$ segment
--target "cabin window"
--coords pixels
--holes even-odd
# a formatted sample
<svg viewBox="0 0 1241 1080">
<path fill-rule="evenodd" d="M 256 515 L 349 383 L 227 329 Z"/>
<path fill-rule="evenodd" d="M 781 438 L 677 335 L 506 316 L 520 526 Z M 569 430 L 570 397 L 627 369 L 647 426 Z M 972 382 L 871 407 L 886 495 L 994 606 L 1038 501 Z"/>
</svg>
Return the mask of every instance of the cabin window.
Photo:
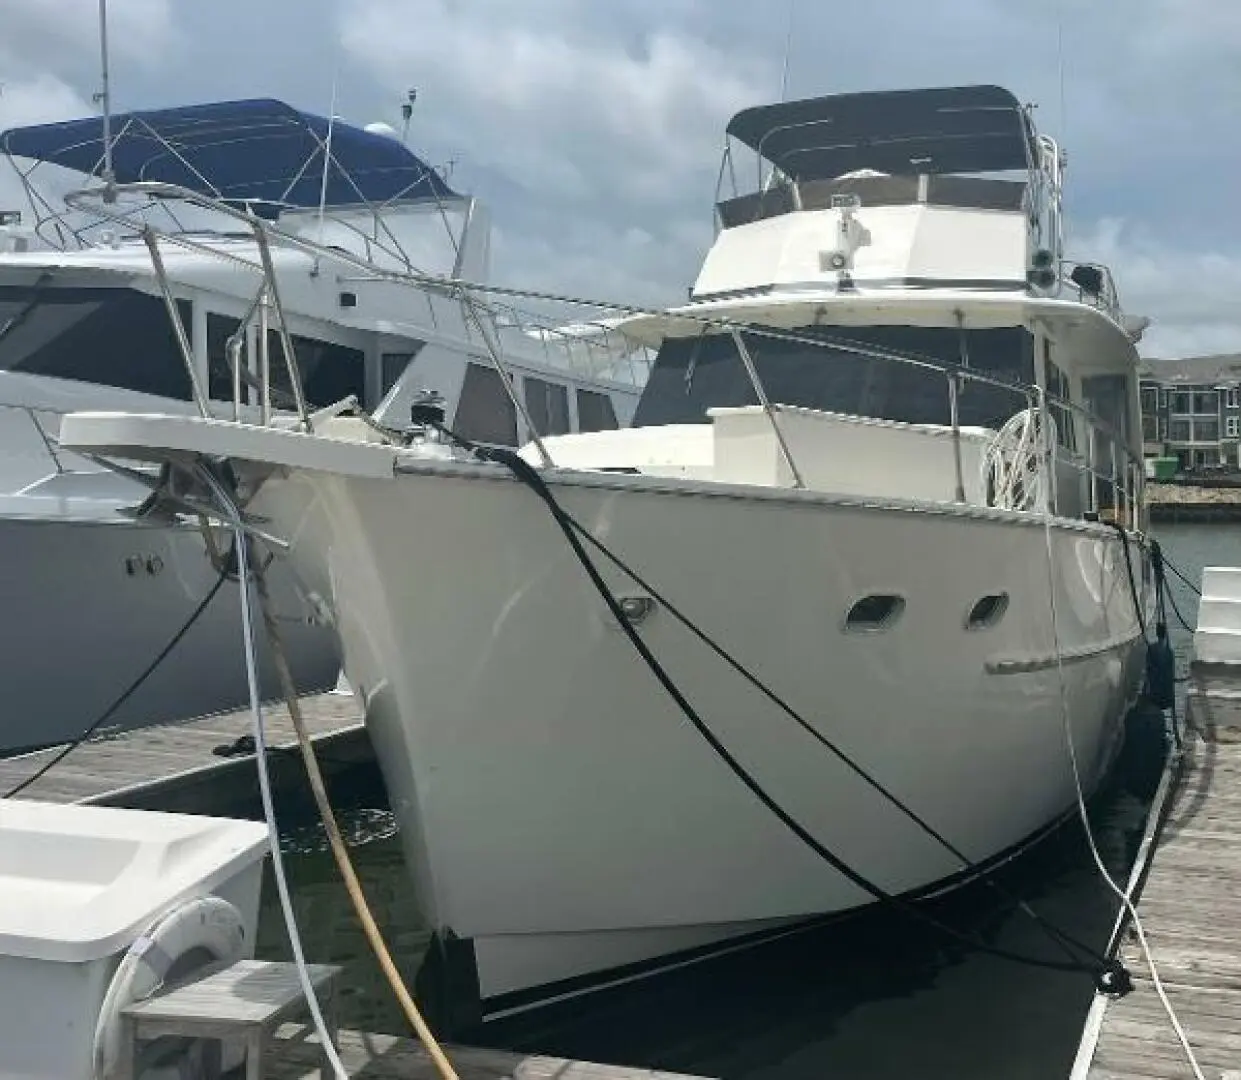
<svg viewBox="0 0 1241 1080">
<path fill-rule="evenodd" d="M 526 408 L 535 430 L 539 435 L 555 435 L 567 433 L 571 430 L 567 387 L 533 377 L 525 376 L 524 383 Z"/>
<path fill-rule="evenodd" d="M 611 399 L 606 394 L 580 389 L 576 393 L 579 425 L 579 431 L 584 432 L 614 430 L 619 427 Z"/>
<path fill-rule="evenodd" d="M 855 602 L 846 614 L 845 629 L 854 632 L 877 631 L 888 629 L 898 620 L 903 613 L 906 605 L 903 597 L 893 594 L 872 594 L 864 597 Z"/>
<path fill-rule="evenodd" d="M 516 411 L 501 381 L 501 377 L 494 369 L 473 363 L 468 363 L 453 424 L 454 430 L 463 437 L 475 442 L 511 446 L 517 445 Z"/>
<path fill-rule="evenodd" d="M 1056 425 L 1057 441 L 1059 445 L 1071 450 L 1076 446 L 1073 411 L 1066 406 L 1072 402 L 1072 393 L 1069 379 L 1051 359 L 1051 343 L 1045 339 L 1044 348 L 1045 390 L 1048 398 L 1048 409 Z"/>
<path fill-rule="evenodd" d="M 1090 413 L 1101 420 L 1120 436 L 1120 441 L 1125 444 L 1129 443 L 1130 423 L 1130 380 L 1124 375 L 1117 374 L 1082 377 L 1083 400 Z M 1218 429 L 1218 421 L 1213 411 L 1212 420 Z"/>
<path fill-rule="evenodd" d="M 967 615 L 965 625 L 967 630 L 979 630 L 988 629 L 996 625 L 1002 619 L 1008 608 L 1009 602 L 1009 594 L 1005 592 L 983 596 L 974 603 Z"/>
<path fill-rule="evenodd" d="M 960 424 L 996 428 L 1027 405 L 1021 386 L 1034 382 L 1032 337 L 1022 328 L 968 329 L 903 326 L 845 327 L 812 326 L 789 330 L 784 338 L 748 333 L 743 336 L 771 403 L 913 423 L 950 424 L 948 377 L 944 372 L 874 355 L 874 350 L 900 354 L 938 365 L 959 364 L 963 332 L 970 368 L 1013 388 L 966 380 L 959 395 Z M 730 335 L 714 334 L 666 340 L 660 348 L 636 411 L 634 426 L 708 422 L 707 409 L 753 405 L 759 403 Z"/>
<path fill-rule="evenodd" d="M 413 359 L 414 354 L 410 352 L 386 352 L 380 355 L 380 398 L 385 397 L 404 373 Z"/>
<path fill-rule="evenodd" d="M 1158 400 L 1158 393 L 1155 388 L 1143 387 L 1140 392 L 1141 400 L 1141 409 L 1144 414 L 1153 415 L 1158 412 L 1159 407 Z"/>
<path fill-rule="evenodd" d="M 26 287 L 12 286 L 0 289 L 0 369 L 94 383 L 187 401 L 191 396 L 191 384 L 164 301 L 132 289 Z M 191 326 L 191 304 L 180 299 L 176 305 L 188 336 Z"/>
<path fill-rule="evenodd" d="M 227 341 L 241 325 L 240 319 L 208 312 L 206 316 L 207 350 L 209 385 L 208 395 L 214 399 L 231 401 L 233 397 L 233 375 L 227 352 Z M 244 368 L 246 353 L 244 338 L 240 360 Z M 243 380 L 242 395 L 246 401 L 245 383 Z"/>
<path fill-rule="evenodd" d="M 291 337 L 297 366 L 308 407 L 321 408 L 335 403 L 352 394 L 361 402 L 366 402 L 365 355 L 361 350 L 292 333 Z M 268 345 L 273 401 L 277 408 L 291 408 L 294 403 L 280 333 L 275 330 L 268 330 Z"/>
</svg>

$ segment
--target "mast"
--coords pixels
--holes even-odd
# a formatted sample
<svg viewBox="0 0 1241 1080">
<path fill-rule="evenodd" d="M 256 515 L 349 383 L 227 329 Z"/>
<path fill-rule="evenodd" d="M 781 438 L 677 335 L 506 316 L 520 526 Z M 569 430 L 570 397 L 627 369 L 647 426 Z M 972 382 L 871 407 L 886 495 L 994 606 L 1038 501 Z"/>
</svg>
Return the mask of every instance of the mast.
<svg viewBox="0 0 1241 1080">
<path fill-rule="evenodd" d="M 106 190 L 105 199 L 110 202 L 115 199 L 112 189 L 115 183 L 112 153 L 110 81 L 109 76 L 109 55 L 107 33 L 107 0 L 99 0 L 100 45 L 101 53 L 101 88 L 94 98 L 102 106 L 103 137 L 103 178 Z"/>
</svg>

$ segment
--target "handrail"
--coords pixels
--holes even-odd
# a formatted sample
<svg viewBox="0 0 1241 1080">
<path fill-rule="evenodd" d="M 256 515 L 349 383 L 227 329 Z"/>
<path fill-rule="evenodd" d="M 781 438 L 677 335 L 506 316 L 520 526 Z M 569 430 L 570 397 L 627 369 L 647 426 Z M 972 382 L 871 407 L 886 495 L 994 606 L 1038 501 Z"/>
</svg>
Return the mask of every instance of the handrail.
<svg viewBox="0 0 1241 1080">
<path fill-rule="evenodd" d="M 549 355 L 551 343 L 560 344 L 570 369 L 581 363 L 576 345 L 588 359 L 597 343 L 547 323 L 512 303 L 514 299 L 606 311 L 609 317 L 642 315 L 694 326 L 700 332 L 730 335 L 745 355 L 752 340 L 777 340 L 901 364 L 944 376 L 951 404 L 964 384 L 975 383 L 1001 389 L 1029 402 L 1030 388 L 967 365 L 855 341 L 843 337 L 780 328 L 686 308 L 670 310 L 588 300 L 577 297 L 450 278 L 421 271 L 397 271 L 369 264 L 350 252 L 325 248 L 237 208 L 223 205 L 197 193 L 159 182 L 118 186 L 155 196 L 175 196 L 215 209 L 244 223 L 255 235 L 263 265 L 185 237 L 168 235 L 167 240 L 238 262 L 259 272 L 270 287 L 275 274 L 270 253 L 271 242 L 321 258 L 326 253 L 370 279 L 419 289 L 434 312 L 433 295 L 462 304 L 468 330 L 472 322 L 486 352 L 502 375 L 506 371 L 499 338 L 505 328 L 538 335 Z M 1047 490 L 1055 493 L 1055 471 L 1060 465 L 1075 469 L 1090 481 L 1086 510 L 1098 510 L 1097 481 L 1105 481 L 1114 504 L 1136 520 L 1135 503 L 1143 474 L 1136 453 L 1107 422 L 1075 402 L 1062 400 L 1036 388 L 1041 408 L 1083 418 L 1090 450 L 1085 460 L 1077 449 L 1056 445 Z M 1101 473 L 1095 454 L 1099 435 L 1107 439 L 1117 463 Z M 604 347 L 604 355 L 618 361 L 642 347 L 621 330 L 615 332 L 628 347 L 617 351 Z M 551 461 L 517 394 L 511 394 L 545 460 Z M 296 397 L 301 387 L 290 346 L 285 352 Z M 97 198 L 94 189 L 65 196 L 70 206 Z M 598 323 L 605 343 L 611 340 L 614 328 Z M 752 363 L 746 366 L 753 382 L 759 376 Z M 773 419 L 778 403 L 764 405 Z M 953 431 L 958 433 L 957 411 L 953 407 Z M 795 477 L 800 475 L 790 456 L 789 463 Z M 98 211 L 105 216 L 113 212 L 106 206 Z M 759 382 L 759 401 L 766 400 Z M 963 496 L 963 480 L 956 487 Z"/>
</svg>

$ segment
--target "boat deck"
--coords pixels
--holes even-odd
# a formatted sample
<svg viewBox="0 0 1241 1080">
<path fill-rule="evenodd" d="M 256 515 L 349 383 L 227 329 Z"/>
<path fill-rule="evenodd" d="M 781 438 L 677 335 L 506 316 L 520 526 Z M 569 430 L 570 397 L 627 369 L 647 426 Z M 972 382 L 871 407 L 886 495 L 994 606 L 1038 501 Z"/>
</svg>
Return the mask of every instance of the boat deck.
<svg viewBox="0 0 1241 1080">
<path fill-rule="evenodd" d="M 1150 856 L 1136 906 L 1163 986 L 1206 1077 L 1241 1080 L 1241 849 L 1241 668 L 1224 669 L 1195 664 L 1191 678 L 1184 753 L 1165 779 L 1166 796 L 1161 816 L 1148 835 Z M 1073 1075 L 1074 1080 L 1137 1080 L 1194 1076 L 1153 984 L 1151 973 L 1132 927 L 1125 926 L 1120 953 L 1134 980 L 1134 991 L 1117 1001 L 1098 996 L 1091 1007 Z"/>
<path fill-rule="evenodd" d="M 139 728 L 84 741 L 17 797 L 60 803 L 79 802 L 189 812 L 218 812 L 233 788 L 251 796 L 256 789 L 253 753 L 222 757 L 213 751 L 251 732 L 251 713 L 248 709 Z M 324 771 L 361 763 L 372 758 L 359 707 L 352 694 L 328 692 L 301 698 L 305 723 L 324 760 Z M 272 703 L 263 709 L 274 785 L 301 773 L 295 732 L 286 706 Z M 55 748 L 0 760 L 0 796 L 35 773 L 61 751 Z"/>
</svg>

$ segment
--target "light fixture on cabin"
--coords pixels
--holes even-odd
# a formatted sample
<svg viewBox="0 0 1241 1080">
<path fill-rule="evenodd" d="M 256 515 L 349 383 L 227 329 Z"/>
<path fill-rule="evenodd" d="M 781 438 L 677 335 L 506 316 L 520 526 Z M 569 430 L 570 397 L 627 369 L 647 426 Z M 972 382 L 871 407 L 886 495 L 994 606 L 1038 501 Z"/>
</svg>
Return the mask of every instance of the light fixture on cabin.
<svg viewBox="0 0 1241 1080">
<path fill-rule="evenodd" d="M 855 193 L 836 193 L 831 196 L 831 208 L 839 214 L 836 230 L 836 243 L 831 249 L 820 252 L 820 271 L 844 274 L 851 269 L 854 257 L 858 248 L 870 243 L 870 235 L 855 215 L 861 204 L 861 198 Z"/>
<path fill-rule="evenodd" d="M 1040 248 L 1035 251 L 1031 261 L 1031 267 L 1027 272 L 1027 282 L 1033 287 L 1041 289 L 1049 289 L 1056 283 L 1057 273 L 1054 264 L 1054 257 L 1051 251 L 1045 248 Z"/>
</svg>

